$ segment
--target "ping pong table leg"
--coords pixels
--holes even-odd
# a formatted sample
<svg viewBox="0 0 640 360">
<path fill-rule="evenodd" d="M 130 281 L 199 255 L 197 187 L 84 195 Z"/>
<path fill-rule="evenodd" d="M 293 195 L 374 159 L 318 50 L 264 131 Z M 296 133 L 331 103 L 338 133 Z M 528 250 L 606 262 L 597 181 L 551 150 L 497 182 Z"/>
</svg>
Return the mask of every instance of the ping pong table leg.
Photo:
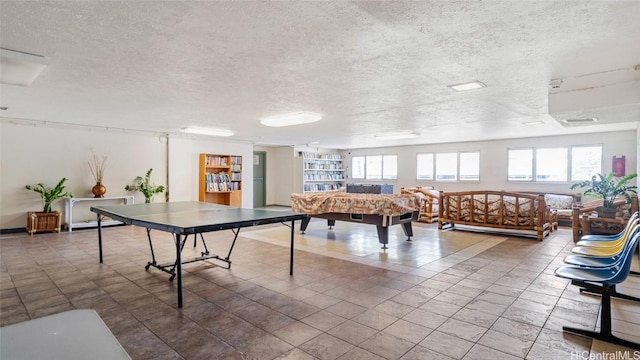
<svg viewBox="0 0 640 360">
<path fill-rule="evenodd" d="M 181 266 L 182 268 L 181 251 L 182 248 L 181 243 L 181 235 L 177 233 L 175 237 L 176 249 L 176 269 L 177 281 L 178 303 L 178 308 L 182 308 L 183 301 L 182 292 L 182 279 Z"/>
<path fill-rule="evenodd" d="M 98 232 L 99 252 L 99 262 L 102 263 L 103 263 L 102 241 L 102 227 L 100 214 L 97 214 L 97 222 Z"/>
<path fill-rule="evenodd" d="M 291 238 L 290 243 L 291 241 L 290 248 L 290 276 L 294 275 L 293 274 L 294 251 L 294 225 L 295 221 L 293 220 L 291 221 L 290 234 Z"/>
</svg>

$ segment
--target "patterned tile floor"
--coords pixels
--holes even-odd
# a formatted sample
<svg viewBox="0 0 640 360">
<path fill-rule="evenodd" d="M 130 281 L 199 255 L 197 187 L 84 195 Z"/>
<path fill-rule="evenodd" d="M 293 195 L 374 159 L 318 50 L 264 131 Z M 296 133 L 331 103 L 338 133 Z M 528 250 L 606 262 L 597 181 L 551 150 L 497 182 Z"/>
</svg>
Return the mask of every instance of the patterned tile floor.
<svg viewBox="0 0 640 360">
<path fill-rule="evenodd" d="M 389 249 L 380 249 L 375 226 L 340 222 L 330 231 L 322 220 L 313 220 L 304 235 L 296 234 L 295 276 L 289 277 L 288 228 L 280 225 L 243 229 L 231 257 L 233 264 L 229 270 L 211 260 L 184 265 L 184 307 L 177 310 L 175 286 L 164 272 L 143 269 L 150 257 L 145 229 L 126 226 L 105 228 L 105 263 L 98 264 L 97 231 L 90 229 L 58 234 L 10 235 L 0 236 L 0 322 L 2 326 L 77 308 L 95 309 L 133 359 L 535 359 L 586 359 L 640 356 L 640 352 L 561 332 L 563 325 L 591 328 L 598 326 L 599 298 L 578 293 L 578 289 L 552 274 L 572 248 L 570 229 L 560 229 L 542 242 L 527 238 L 465 231 L 438 231 L 436 224 L 415 223 L 413 241 L 407 242 L 399 227 L 391 227 Z M 620 336 L 640 343 L 640 303 L 613 300 L 613 330 Z M 171 235 L 153 231 L 157 259 L 172 260 L 174 249 Z M 230 231 L 206 234 L 208 249 L 226 254 L 232 235 Z M 640 297 L 640 277 L 630 277 L 618 290 Z M 202 247 L 185 246 L 184 257 L 199 255 Z"/>
</svg>

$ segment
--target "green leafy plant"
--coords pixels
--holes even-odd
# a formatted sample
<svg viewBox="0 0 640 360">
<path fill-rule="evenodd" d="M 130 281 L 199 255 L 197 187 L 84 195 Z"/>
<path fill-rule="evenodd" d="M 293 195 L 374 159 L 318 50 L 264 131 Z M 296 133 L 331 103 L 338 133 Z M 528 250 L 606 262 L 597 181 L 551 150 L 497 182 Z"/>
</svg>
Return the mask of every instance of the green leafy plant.
<svg viewBox="0 0 640 360">
<path fill-rule="evenodd" d="M 637 174 L 631 174 L 618 178 L 612 171 L 606 175 L 598 174 L 594 175 L 591 180 L 582 181 L 572 185 L 570 189 L 585 188 L 584 195 L 603 199 L 603 207 L 612 209 L 614 200 L 618 197 L 622 196 L 626 198 L 627 203 L 631 203 L 631 194 L 637 194 L 637 186 L 629 184 L 632 179 L 636 178 Z"/>
<path fill-rule="evenodd" d="M 64 183 L 68 180 L 66 178 L 62 178 L 57 184 L 56 186 L 52 188 L 42 183 L 39 183 L 35 185 L 26 185 L 25 188 L 39 193 L 43 203 L 43 212 L 48 213 L 52 212 L 51 206 L 54 201 L 61 198 L 68 197 L 74 197 L 71 193 L 65 191 L 65 187 Z"/>
<path fill-rule="evenodd" d="M 165 189 L 163 185 L 156 185 L 151 183 L 151 179 L 152 167 L 146 173 L 144 178 L 140 176 L 136 177 L 132 185 L 126 185 L 124 190 L 131 191 L 138 191 L 142 192 L 145 198 L 145 203 L 150 203 L 155 193 L 162 193 Z"/>
</svg>

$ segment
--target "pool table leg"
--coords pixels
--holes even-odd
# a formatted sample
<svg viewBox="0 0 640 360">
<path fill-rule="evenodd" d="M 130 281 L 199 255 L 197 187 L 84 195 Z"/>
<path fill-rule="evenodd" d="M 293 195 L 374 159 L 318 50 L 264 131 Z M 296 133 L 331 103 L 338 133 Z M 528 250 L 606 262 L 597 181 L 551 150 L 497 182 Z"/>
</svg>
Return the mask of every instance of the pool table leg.
<svg viewBox="0 0 640 360">
<path fill-rule="evenodd" d="M 301 220 L 300 230 L 301 234 L 304 234 L 308 225 L 310 221 L 310 217 L 306 217 Z"/>
<path fill-rule="evenodd" d="M 404 234 L 407 236 L 407 241 L 411 241 L 411 237 L 413 236 L 412 225 L 412 223 L 410 222 L 404 222 L 406 223 L 401 223 Z"/>
<path fill-rule="evenodd" d="M 379 242 L 383 245 L 381 249 L 387 249 L 388 239 L 388 227 L 385 227 L 380 225 L 376 225 L 378 234 Z"/>
<path fill-rule="evenodd" d="M 336 220 L 334 219 L 328 219 L 327 221 L 329 229 L 332 229 L 335 224 Z"/>
</svg>

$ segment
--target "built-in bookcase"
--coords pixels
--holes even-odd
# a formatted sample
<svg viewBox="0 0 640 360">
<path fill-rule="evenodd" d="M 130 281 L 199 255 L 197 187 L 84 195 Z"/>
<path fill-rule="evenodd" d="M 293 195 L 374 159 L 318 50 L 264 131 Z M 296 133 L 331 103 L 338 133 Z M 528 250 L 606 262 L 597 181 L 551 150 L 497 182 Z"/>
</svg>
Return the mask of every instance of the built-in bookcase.
<svg viewBox="0 0 640 360">
<path fill-rule="evenodd" d="M 346 181 L 346 173 L 344 163 L 344 157 L 338 153 L 324 153 L 304 152 L 300 151 L 297 156 L 301 159 L 302 183 L 302 192 L 314 192 L 336 190 L 344 188 Z"/>
<path fill-rule="evenodd" d="M 236 207 L 242 207 L 242 197 L 241 193 L 242 187 L 242 156 L 231 155 L 209 154 L 202 153 L 199 157 L 199 201 L 228 205 Z"/>
</svg>

